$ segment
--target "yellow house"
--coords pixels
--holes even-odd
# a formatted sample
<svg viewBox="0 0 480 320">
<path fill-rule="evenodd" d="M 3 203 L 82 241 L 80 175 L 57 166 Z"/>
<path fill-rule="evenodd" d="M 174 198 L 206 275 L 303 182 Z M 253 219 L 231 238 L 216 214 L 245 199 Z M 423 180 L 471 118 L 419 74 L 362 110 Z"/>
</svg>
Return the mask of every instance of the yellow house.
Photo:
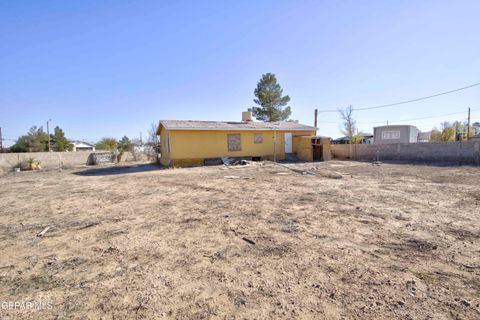
<svg viewBox="0 0 480 320">
<path fill-rule="evenodd" d="M 297 149 L 296 143 L 299 136 L 315 136 L 315 128 L 293 122 L 253 122 L 251 112 L 243 112 L 241 122 L 198 121 L 180 120 L 164 120 L 160 121 L 157 133 L 160 137 L 161 149 L 160 163 L 166 166 L 191 166 L 204 165 L 206 161 L 220 159 L 224 157 L 281 160 L 285 159 L 287 154 L 293 154 Z"/>
</svg>

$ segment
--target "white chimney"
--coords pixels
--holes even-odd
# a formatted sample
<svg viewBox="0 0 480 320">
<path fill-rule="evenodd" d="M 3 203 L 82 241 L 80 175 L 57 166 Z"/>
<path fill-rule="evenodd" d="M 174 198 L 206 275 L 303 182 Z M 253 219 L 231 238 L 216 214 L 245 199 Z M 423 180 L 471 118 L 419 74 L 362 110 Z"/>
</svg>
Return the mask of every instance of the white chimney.
<svg viewBox="0 0 480 320">
<path fill-rule="evenodd" d="M 243 122 L 247 122 L 252 121 L 252 112 L 248 111 L 244 112 L 242 112 L 242 120 Z"/>
</svg>

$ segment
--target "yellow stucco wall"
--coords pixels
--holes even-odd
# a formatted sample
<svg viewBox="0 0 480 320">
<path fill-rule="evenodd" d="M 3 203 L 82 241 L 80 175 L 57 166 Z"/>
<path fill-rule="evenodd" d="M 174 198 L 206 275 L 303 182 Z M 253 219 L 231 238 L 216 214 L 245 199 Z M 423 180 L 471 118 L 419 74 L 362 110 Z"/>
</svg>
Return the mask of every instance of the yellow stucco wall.
<svg viewBox="0 0 480 320">
<path fill-rule="evenodd" d="M 323 161 L 330 161 L 332 159 L 331 150 L 331 146 L 329 142 L 327 143 L 322 145 L 323 151 L 322 149 Z"/>
<path fill-rule="evenodd" d="M 313 161 L 313 154 L 312 141 L 311 137 L 299 137 L 298 139 L 298 143 L 296 152 L 298 159 L 306 161 Z"/>
<path fill-rule="evenodd" d="M 273 159 L 274 149 L 274 131 L 220 131 L 178 130 L 168 131 L 164 129 L 160 131 L 160 136 L 162 148 L 161 163 L 165 165 L 188 165 L 191 163 L 196 165 L 200 163 L 201 159 L 210 158 L 215 158 L 228 156 L 232 157 L 253 156 L 258 156 L 266 158 Z M 285 158 L 284 131 L 276 131 L 276 152 L 278 161 Z M 241 134 L 241 151 L 228 151 L 227 134 Z M 286 131 L 292 133 L 292 136 L 314 135 L 314 131 Z M 259 144 L 254 144 L 254 133 L 263 133 L 263 143 Z M 292 142 L 292 147 L 295 151 L 295 143 L 297 139 L 293 137 Z M 167 149 L 167 140 L 169 140 L 170 146 L 170 153 Z"/>
</svg>

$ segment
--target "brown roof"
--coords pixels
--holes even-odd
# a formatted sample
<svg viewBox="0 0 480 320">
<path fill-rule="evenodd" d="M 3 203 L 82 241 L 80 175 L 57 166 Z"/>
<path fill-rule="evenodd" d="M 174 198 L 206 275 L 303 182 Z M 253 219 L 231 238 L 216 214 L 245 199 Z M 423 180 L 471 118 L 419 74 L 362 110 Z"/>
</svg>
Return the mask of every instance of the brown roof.
<svg viewBox="0 0 480 320">
<path fill-rule="evenodd" d="M 274 130 L 309 131 L 315 131 L 314 127 L 301 124 L 294 122 L 256 122 L 252 121 L 244 122 L 235 122 L 213 121 L 204 121 L 182 120 L 162 120 L 159 124 L 168 130 L 203 130 L 207 131 L 212 130 L 229 130 L 233 131 L 250 130 Z"/>
</svg>

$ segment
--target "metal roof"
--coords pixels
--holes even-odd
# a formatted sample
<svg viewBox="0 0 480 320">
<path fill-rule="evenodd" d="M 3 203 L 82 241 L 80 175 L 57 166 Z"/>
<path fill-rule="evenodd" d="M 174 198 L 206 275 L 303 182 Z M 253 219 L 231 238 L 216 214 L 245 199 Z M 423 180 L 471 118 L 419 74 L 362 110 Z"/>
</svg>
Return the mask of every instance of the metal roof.
<svg viewBox="0 0 480 320">
<path fill-rule="evenodd" d="M 168 130 L 201 130 L 205 131 L 216 130 L 239 131 L 252 130 L 278 130 L 301 131 L 315 131 L 314 127 L 301 124 L 294 122 L 256 122 L 252 121 L 242 122 L 207 121 L 182 120 L 161 120 L 159 125 Z"/>
</svg>

